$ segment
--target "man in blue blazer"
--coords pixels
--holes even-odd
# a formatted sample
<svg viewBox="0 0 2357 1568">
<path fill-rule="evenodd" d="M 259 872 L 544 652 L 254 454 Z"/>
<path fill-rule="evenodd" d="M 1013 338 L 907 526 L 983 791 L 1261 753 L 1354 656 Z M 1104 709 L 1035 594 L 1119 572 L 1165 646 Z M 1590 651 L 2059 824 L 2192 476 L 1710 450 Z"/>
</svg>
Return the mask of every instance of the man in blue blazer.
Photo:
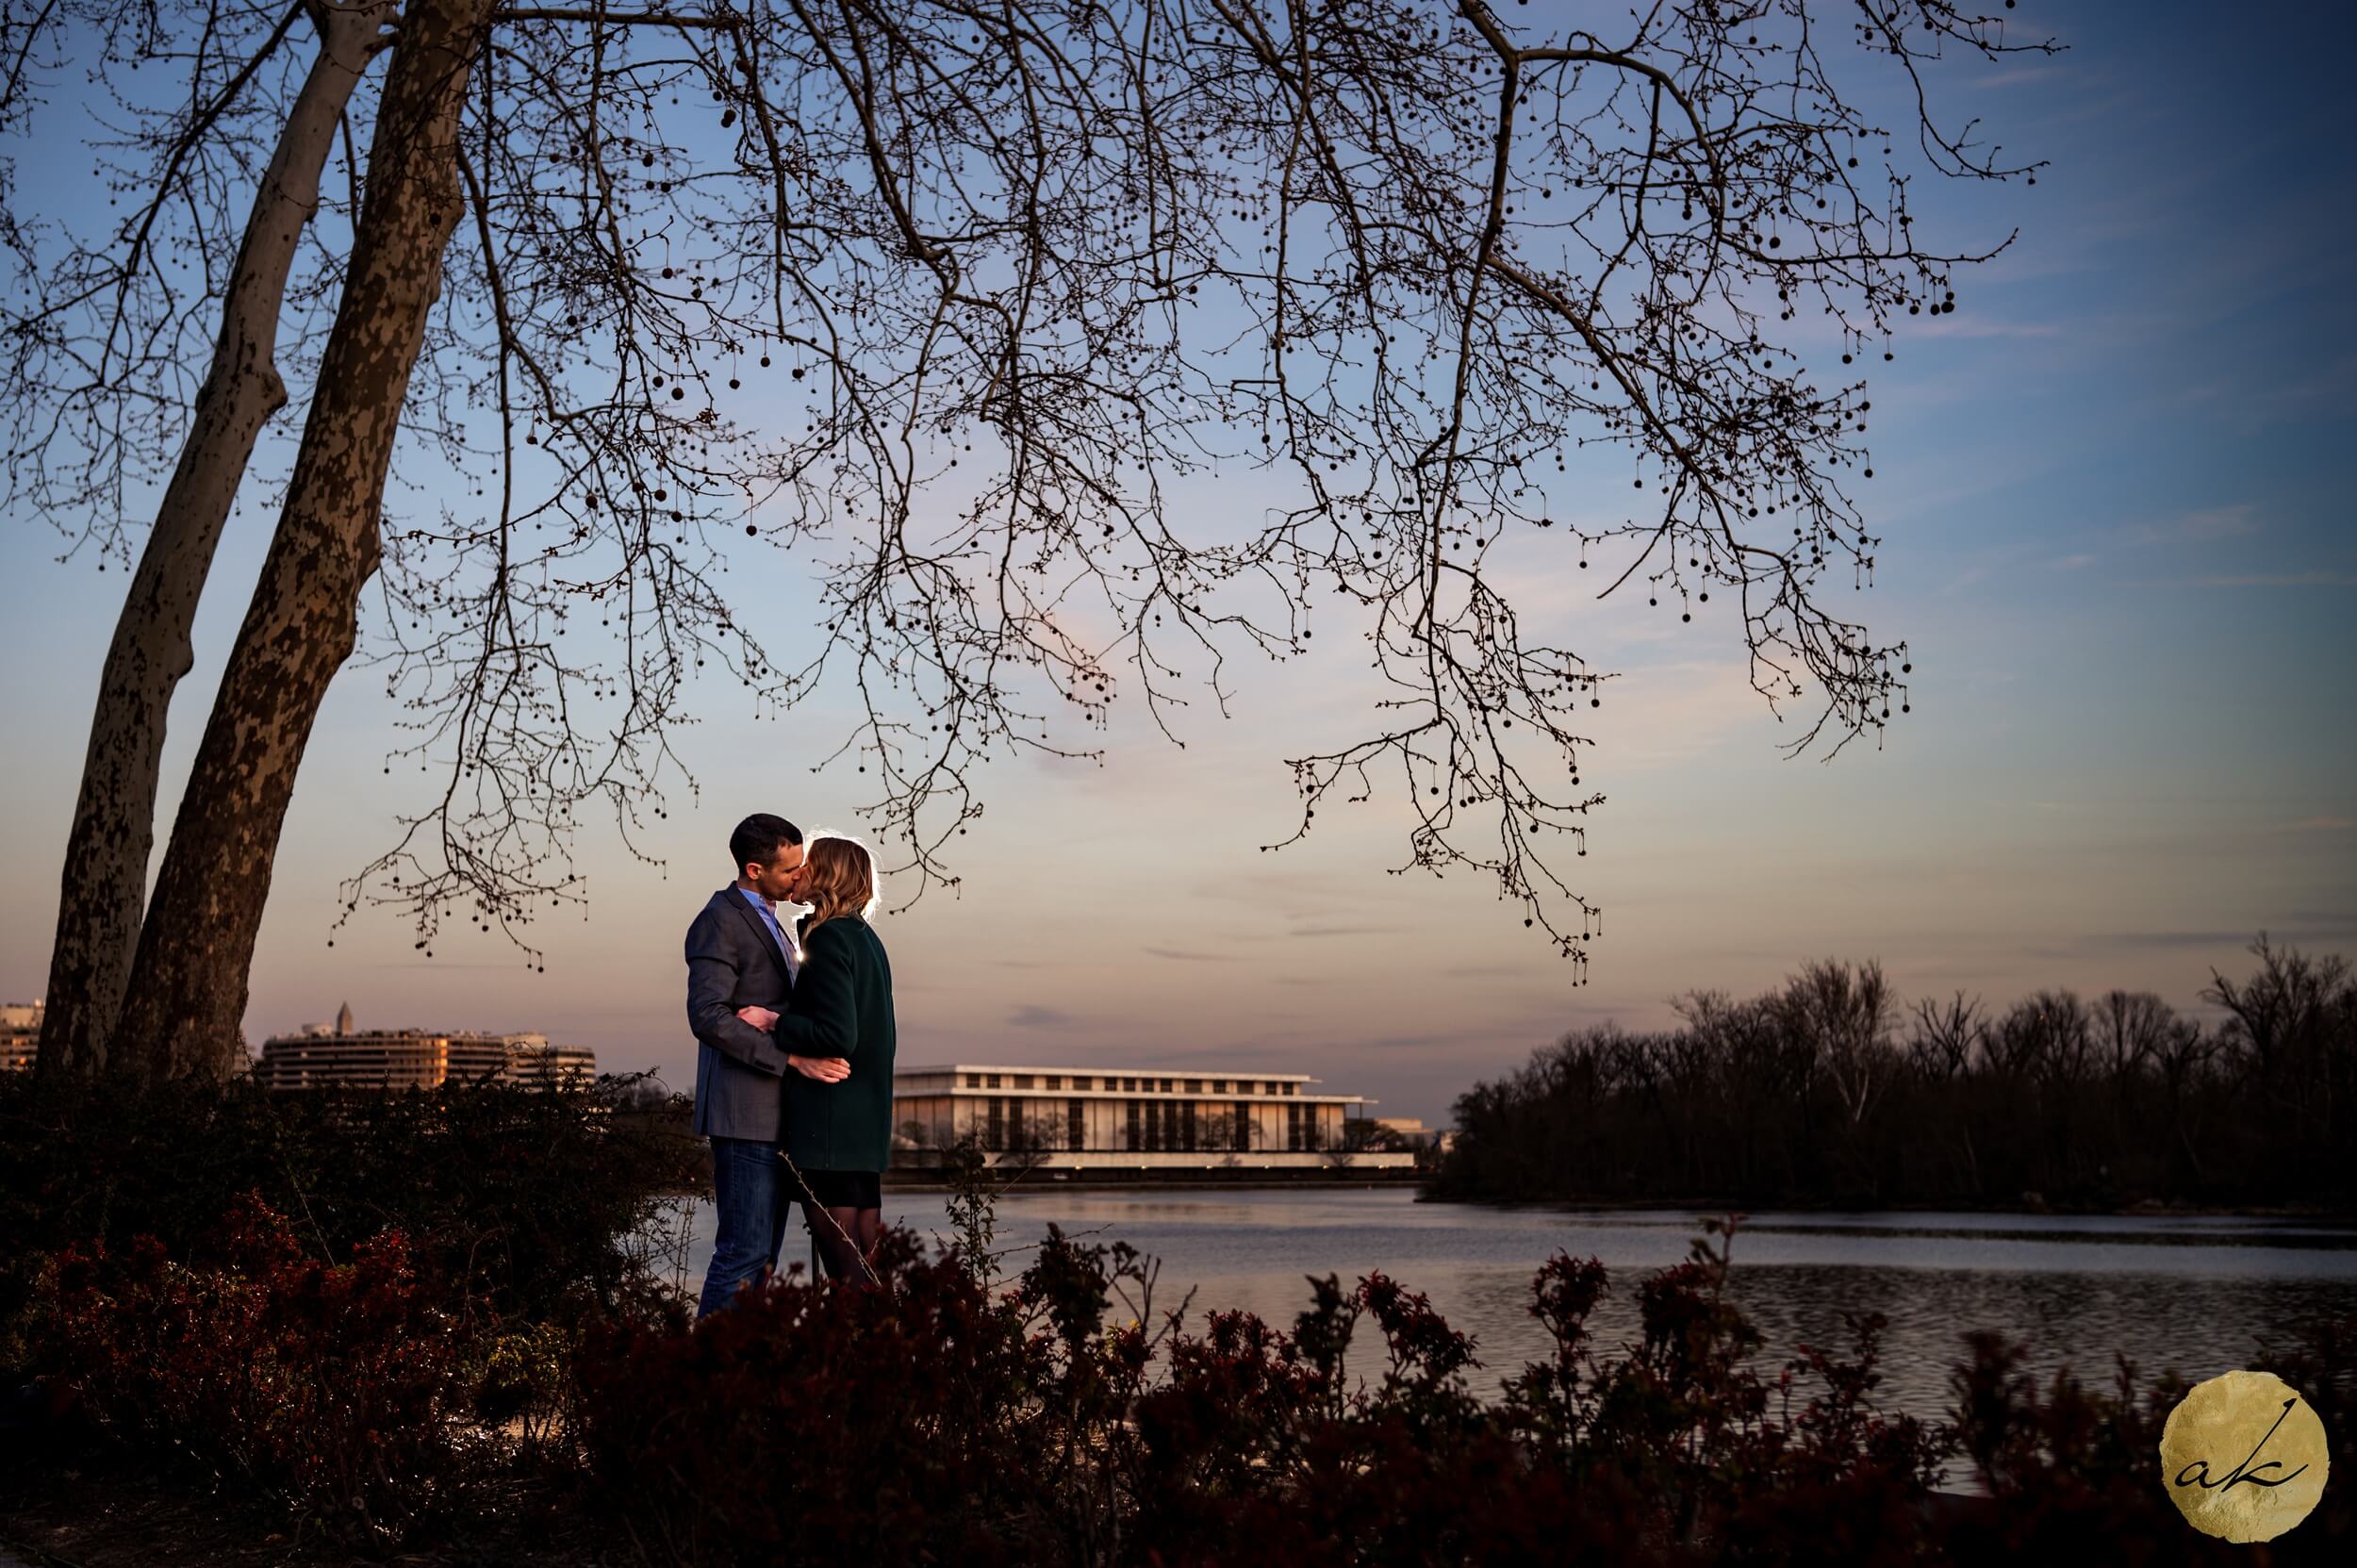
<svg viewBox="0 0 2357 1568">
<path fill-rule="evenodd" d="M 699 1317 L 731 1305 L 739 1287 L 775 1267 L 791 1200 L 781 1189 L 781 1164 L 777 1153 L 784 1073 L 797 1069 L 822 1081 L 836 1081 L 849 1069 L 841 1061 L 798 1059 L 737 1016 L 737 1009 L 753 1005 L 787 1013 L 798 955 L 793 939 L 775 913 L 778 901 L 791 899 L 805 859 L 801 834 L 793 824 L 770 814 L 754 814 L 737 826 L 729 843 L 738 880 L 714 894 L 691 926 L 685 940 L 688 1020 L 700 1045 L 692 1128 L 713 1145 L 717 1240 L 700 1299 Z"/>
</svg>

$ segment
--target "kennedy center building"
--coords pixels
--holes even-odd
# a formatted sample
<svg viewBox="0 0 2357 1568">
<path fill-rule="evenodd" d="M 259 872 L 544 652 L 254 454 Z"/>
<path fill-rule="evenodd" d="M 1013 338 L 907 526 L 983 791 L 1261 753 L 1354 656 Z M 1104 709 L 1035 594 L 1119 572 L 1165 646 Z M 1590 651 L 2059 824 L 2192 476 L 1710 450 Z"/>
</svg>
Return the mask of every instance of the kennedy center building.
<svg viewBox="0 0 2357 1568">
<path fill-rule="evenodd" d="M 1316 1092 L 1320 1080 L 1304 1075 L 957 1064 L 900 1068 L 895 1074 L 895 1164 L 921 1164 L 969 1137 L 984 1150 L 1032 1158 L 1050 1169 L 1320 1168 L 1346 1158 L 1353 1169 L 1412 1164 L 1411 1155 L 1355 1151 L 1349 1126 L 1372 1101 L 1364 1097 Z"/>
</svg>

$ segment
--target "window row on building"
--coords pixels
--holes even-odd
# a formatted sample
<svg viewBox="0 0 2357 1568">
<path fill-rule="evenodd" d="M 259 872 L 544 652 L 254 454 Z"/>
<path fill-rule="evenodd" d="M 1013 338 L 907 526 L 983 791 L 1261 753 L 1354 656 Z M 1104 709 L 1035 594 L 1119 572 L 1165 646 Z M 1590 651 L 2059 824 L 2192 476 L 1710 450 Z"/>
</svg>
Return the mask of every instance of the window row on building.
<svg viewBox="0 0 2357 1568">
<path fill-rule="evenodd" d="M 37 1002 L 0 1004 L 0 1071 L 30 1070 L 34 1065 L 44 1013 L 43 1003 Z"/>
<path fill-rule="evenodd" d="M 1315 1080 L 1298 1076 L 1279 1078 L 1244 1078 L 1032 1071 L 963 1068 L 923 1070 L 928 1078 L 950 1077 L 956 1088 L 1022 1092 L 1294 1097 Z"/>
<path fill-rule="evenodd" d="M 275 1090 L 341 1087 L 371 1089 L 438 1088 L 447 1083 L 487 1080 L 526 1084 L 585 1085 L 598 1076 L 594 1052 L 585 1048 L 552 1045 L 541 1033 L 440 1033 L 420 1030 L 359 1031 L 346 1004 L 334 1024 L 319 1024 L 268 1040 L 251 1070 L 263 1086 Z M 42 1003 L 0 1005 L 0 1071 L 28 1069 L 33 1065 L 43 1015 Z"/>
<path fill-rule="evenodd" d="M 449 1084 L 487 1081 L 547 1085 L 585 1085 L 596 1078 L 595 1054 L 587 1048 L 553 1046 L 540 1033 L 441 1033 L 419 1030 L 360 1031 L 346 1005 L 333 1025 L 314 1025 L 294 1033 L 269 1038 L 253 1071 L 265 1087 L 276 1090 L 324 1088 L 431 1089 Z"/>
<path fill-rule="evenodd" d="M 900 1142 L 911 1147 L 946 1148 L 969 1136 L 985 1149 L 1121 1152 L 1299 1152 L 1342 1147 L 1346 1107 L 1333 1099 L 1286 1102 L 1138 1098 L 1056 1098 L 985 1094 L 974 1097 L 928 1095 L 896 1097 L 895 1126 Z"/>
<path fill-rule="evenodd" d="M 970 1139 L 984 1149 L 1101 1153 L 1302 1154 L 1344 1147 L 1346 1120 L 1373 1102 L 1362 1097 L 1310 1093 L 1317 1080 L 1298 1075 L 1254 1077 L 975 1067 L 912 1067 L 896 1073 L 895 1139 L 904 1147 L 943 1149 Z"/>
</svg>

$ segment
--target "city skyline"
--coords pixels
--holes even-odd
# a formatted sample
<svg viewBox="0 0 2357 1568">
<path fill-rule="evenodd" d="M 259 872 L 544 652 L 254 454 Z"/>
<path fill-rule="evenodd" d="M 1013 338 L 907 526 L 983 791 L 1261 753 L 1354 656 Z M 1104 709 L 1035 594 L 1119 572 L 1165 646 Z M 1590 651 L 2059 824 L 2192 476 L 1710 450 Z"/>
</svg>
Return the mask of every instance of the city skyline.
<svg viewBox="0 0 2357 1568">
<path fill-rule="evenodd" d="M 1398 877 L 1408 817 L 1392 801 L 1322 814 L 1309 841 L 1271 853 L 1297 820 L 1285 758 L 1344 730 L 1370 696 L 1349 617 L 1324 610 L 1317 653 L 1277 668 L 1241 668 L 1229 720 L 1198 694 L 1170 746 L 1129 700 L 1116 705 L 1104 765 L 999 761 L 979 781 L 990 812 L 953 850 L 964 898 L 937 890 L 879 924 L 893 955 L 905 1057 L 1279 1067 L 1353 1082 L 1401 1114 L 1445 1121 L 1450 1098 L 1570 1029 L 1611 1015 L 1638 1028 L 1670 1019 L 1669 997 L 1697 986 L 1756 993 L 1811 958 L 1879 959 L 1906 997 L 1974 991 L 2000 1004 L 2044 987 L 2150 989 L 2190 1010 L 2212 965 L 2235 975 L 2256 933 L 2314 949 L 2357 950 L 2357 745 L 2344 718 L 2357 690 L 2357 559 L 2340 483 L 2357 400 L 2352 307 L 2339 283 L 2352 177 L 2333 157 L 2321 74 L 2351 23 L 2335 13 L 2288 62 L 2240 38 L 2191 59 L 2176 36 L 2189 9 L 2119 7 L 2023 18 L 2064 36 L 2069 54 L 1954 78 L 2008 147 L 2052 161 L 2035 189 L 1921 188 L 1918 222 L 1961 246 L 2022 232 L 2003 257 L 1957 274 L 1959 310 L 1902 334 L 1895 362 L 1871 367 L 1875 473 L 1863 503 L 1885 546 L 1858 618 L 1914 647 L 1913 713 L 1826 765 L 1777 757 L 1791 734 L 1745 685 L 1739 636 L 1709 605 L 1688 626 L 1635 599 L 1604 601 L 1564 553 L 1520 541 L 1498 560 L 1526 620 L 1554 623 L 1613 683 L 1582 778 L 1606 795 L 1574 885 L 1604 910 L 1584 988 L 1477 876 Z M 680 936 L 708 891 L 727 881 L 726 834 L 747 811 L 777 810 L 809 832 L 852 826 L 864 791 L 847 765 L 810 773 L 845 734 L 838 692 L 779 725 L 707 685 L 683 753 L 701 783 L 632 834 L 642 862 L 608 823 L 585 822 L 576 848 L 591 904 L 536 927 L 547 972 L 530 972 L 499 937 L 445 935 L 428 961 L 399 919 L 366 913 L 335 933 L 336 885 L 381 846 L 407 798 L 385 764 L 398 707 L 355 667 L 332 690 L 288 820 L 246 1022 L 255 1042 L 313 1019 L 321 995 L 432 1028 L 541 1031 L 687 1088 L 695 1057 L 682 1017 Z M 0 863 L 17 895 L 0 907 L 0 996 L 41 996 L 63 843 L 100 655 L 120 606 L 121 573 L 54 562 L 59 538 L 41 518 L 10 516 L 0 561 L 9 586 L 0 675 L 14 757 Z M 260 553 L 268 509 L 249 501 L 226 539 L 166 753 L 164 826 Z M 805 623 L 795 560 L 760 556 L 733 568 L 750 625 L 784 650 Z M 1282 503 L 1268 481 L 1230 475 L 1186 503 L 1248 508 Z M 394 507 L 433 505 L 434 479 L 397 471 Z M 1620 504 L 1598 490 L 1561 496 L 1566 517 Z M 22 201 L 65 173 L 25 170 Z"/>
</svg>

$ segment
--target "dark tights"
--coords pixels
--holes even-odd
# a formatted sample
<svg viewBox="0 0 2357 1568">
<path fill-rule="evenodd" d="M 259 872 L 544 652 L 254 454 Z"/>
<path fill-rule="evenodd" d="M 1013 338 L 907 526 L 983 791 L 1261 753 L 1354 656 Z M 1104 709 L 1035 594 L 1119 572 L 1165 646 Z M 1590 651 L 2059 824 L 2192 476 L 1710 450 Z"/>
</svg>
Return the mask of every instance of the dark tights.
<svg viewBox="0 0 2357 1568">
<path fill-rule="evenodd" d="M 822 1207 L 804 1202 L 805 1219 L 815 1238 L 815 1247 L 827 1277 L 841 1281 L 865 1284 L 873 1282 L 872 1266 L 861 1260 L 873 1254 L 882 1230 L 880 1208 Z"/>
</svg>

